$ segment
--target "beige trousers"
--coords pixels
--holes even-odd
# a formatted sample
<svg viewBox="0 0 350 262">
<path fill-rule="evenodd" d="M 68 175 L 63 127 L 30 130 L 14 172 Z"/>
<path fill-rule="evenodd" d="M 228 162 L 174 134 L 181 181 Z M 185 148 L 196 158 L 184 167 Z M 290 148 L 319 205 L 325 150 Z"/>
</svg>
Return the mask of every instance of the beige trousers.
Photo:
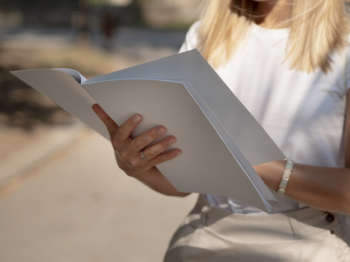
<svg viewBox="0 0 350 262">
<path fill-rule="evenodd" d="M 209 205 L 201 194 L 196 205 L 174 234 L 164 259 L 165 262 L 191 261 L 210 262 L 242 261 L 247 262 L 324 262 L 350 262 L 350 223 L 344 215 L 332 214 L 311 208 L 283 213 L 266 215 L 255 215 L 233 214 Z"/>
</svg>

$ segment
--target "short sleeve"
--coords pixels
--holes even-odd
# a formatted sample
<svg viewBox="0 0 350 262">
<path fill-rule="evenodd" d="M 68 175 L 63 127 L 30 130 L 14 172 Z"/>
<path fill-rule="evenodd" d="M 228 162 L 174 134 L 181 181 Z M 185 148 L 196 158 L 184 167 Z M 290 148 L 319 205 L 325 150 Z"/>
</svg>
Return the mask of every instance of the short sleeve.
<svg viewBox="0 0 350 262">
<path fill-rule="evenodd" d="M 200 21 L 197 21 L 190 27 L 186 35 L 185 40 L 182 45 L 179 51 L 179 53 L 180 53 L 191 50 L 197 48 L 199 40 L 198 39 L 198 32 L 200 24 Z"/>
</svg>

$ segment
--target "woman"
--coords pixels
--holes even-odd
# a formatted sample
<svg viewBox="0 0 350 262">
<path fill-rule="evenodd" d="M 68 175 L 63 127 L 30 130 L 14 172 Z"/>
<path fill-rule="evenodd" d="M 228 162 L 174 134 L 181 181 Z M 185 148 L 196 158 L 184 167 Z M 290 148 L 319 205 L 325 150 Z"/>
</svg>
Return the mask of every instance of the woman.
<svg viewBox="0 0 350 262">
<path fill-rule="evenodd" d="M 192 26 L 180 51 L 198 48 L 233 92 L 255 117 L 285 154 L 296 162 L 278 161 L 255 166 L 257 172 L 269 188 L 278 192 L 279 202 L 284 203 L 283 208 L 276 208 L 274 214 L 267 214 L 251 206 L 233 199 L 211 195 L 201 195 L 196 206 L 186 218 L 173 237 L 164 261 L 350 261 L 350 230 L 345 215 L 350 215 L 350 103 L 346 104 L 350 97 L 350 65 L 350 50 L 348 46 L 348 36 L 350 32 L 349 20 L 346 12 L 344 0 L 219 0 L 211 0 L 201 20 Z M 134 139 L 128 137 L 142 119 L 140 115 L 134 116 L 118 127 L 98 105 L 94 105 L 94 110 L 109 129 L 118 165 L 125 173 L 138 179 L 160 193 L 175 196 L 187 196 L 176 190 L 154 166 L 182 154 L 180 149 L 163 152 L 176 141 L 176 137 L 170 136 L 153 146 L 148 146 L 153 140 L 167 131 L 165 127 L 157 127 Z"/>
</svg>

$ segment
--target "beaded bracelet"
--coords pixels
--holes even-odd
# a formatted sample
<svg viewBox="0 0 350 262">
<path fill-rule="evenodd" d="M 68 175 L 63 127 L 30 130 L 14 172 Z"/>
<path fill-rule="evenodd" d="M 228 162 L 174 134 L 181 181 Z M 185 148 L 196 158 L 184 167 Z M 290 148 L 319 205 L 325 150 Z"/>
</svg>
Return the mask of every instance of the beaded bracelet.
<svg viewBox="0 0 350 262">
<path fill-rule="evenodd" d="M 282 195 L 284 195 L 286 189 L 291 173 L 293 169 L 294 163 L 292 160 L 286 159 L 286 162 L 284 172 L 282 176 L 281 183 L 280 181 L 279 187 L 277 191 L 277 194 Z"/>
</svg>

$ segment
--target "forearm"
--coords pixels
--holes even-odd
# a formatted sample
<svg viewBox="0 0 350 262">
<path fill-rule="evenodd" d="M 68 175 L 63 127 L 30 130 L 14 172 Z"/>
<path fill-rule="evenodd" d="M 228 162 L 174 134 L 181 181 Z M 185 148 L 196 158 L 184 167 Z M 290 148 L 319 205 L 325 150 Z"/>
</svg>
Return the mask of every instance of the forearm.
<svg viewBox="0 0 350 262">
<path fill-rule="evenodd" d="M 334 168 L 310 166 L 299 164 L 295 164 L 287 187 L 285 193 L 289 197 L 300 202 L 318 209 L 337 213 L 350 214 L 350 169 L 346 168 Z M 278 161 L 255 166 L 256 170 L 268 187 L 276 191 L 279 185 L 284 168 L 284 161 Z"/>
<path fill-rule="evenodd" d="M 183 197 L 189 195 L 189 193 L 183 193 L 178 191 L 166 178 L 155 166 L 147 171 L 139 174 L 133 175 L 133 177 L 140 181 L 155 191 L 165 195 L 172 196 L 176 196 Z"/>
</svg>

